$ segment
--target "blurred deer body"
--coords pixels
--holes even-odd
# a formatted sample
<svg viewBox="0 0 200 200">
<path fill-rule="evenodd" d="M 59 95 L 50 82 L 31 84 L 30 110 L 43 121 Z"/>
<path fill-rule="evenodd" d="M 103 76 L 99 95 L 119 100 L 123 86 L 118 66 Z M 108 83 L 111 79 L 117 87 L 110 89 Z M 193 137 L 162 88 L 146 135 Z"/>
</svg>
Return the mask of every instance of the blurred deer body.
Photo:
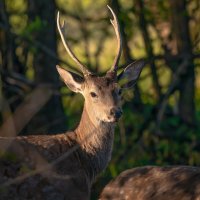
<svg viewBox="0 0 200 200">
<path fill-rule="evenodd" d="M 66 70 L 58 66 L 57 67 L 58 72 L 65 83 L 72 91 L 83 95 L 85 100 L 82 116 L 78 127 L 73 131 L 55 135 L 46 135 L 28 136 L 12 138 L 0 138 L 0 200 L 19 200 L 32 199 L 40 200 L 53 199 L 82 200 L 89 199 L 91 186 L 96 177 L 107 165 L 111 157 L 112 147 L 114 135 L 114 129 L 115 125 L 122 113 L 120 105 L 121 103 L 120 90 L 134 85 L 138 78 L 144 65 L 143 61 L 134 62 L 129 65 L 117 76 L 117 70 L 118 62 L 121 54 L 122 44 L 118 22 L 115 14 L 110 7 L 109 8 L 113 16 L 111 22 L 114 28 L 117 38 L 118 43 L 117 52 L 113 65 L 105 76 L 100 77 L 90 72 L 76 57 L 69 47 L 64 37 L 63 33 L 65 30 L 64 24 L 60 26 L 59 12 L 57 18 L 57 26 L 64 46 L 68 53 L 80 68 L 83 76 L 77 74 Z M 118 80 L 125 79 L 123 86 L 118 86 Z"/>
<path fill-rule="evenodd" d="M 200 168 L 196 167 L 184 166 L 155 167 L 148 166 L 146 167 L 140 167 L 127 170 L 123 172 L 107 185 L 103 190 L 100 196 L 99 200 L 200 200 Z"/>
</svg>

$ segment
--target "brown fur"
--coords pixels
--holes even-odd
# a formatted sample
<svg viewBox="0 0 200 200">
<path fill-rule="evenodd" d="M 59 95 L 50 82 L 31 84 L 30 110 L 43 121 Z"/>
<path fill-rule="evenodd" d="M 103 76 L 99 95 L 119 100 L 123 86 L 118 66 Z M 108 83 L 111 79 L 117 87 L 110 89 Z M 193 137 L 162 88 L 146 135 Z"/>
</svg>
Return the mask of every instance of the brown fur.
<svg viewBox="0 0 200 200">
<path fill-rule="evenodd" d="M 196 167 L 184 166 L 162 167 L 141 167 L 128 170 L 123 172 L 106 186 L 103 190 L 100 196 L 99 200 L 200 200 L 200 168 Z"/>
</svg>

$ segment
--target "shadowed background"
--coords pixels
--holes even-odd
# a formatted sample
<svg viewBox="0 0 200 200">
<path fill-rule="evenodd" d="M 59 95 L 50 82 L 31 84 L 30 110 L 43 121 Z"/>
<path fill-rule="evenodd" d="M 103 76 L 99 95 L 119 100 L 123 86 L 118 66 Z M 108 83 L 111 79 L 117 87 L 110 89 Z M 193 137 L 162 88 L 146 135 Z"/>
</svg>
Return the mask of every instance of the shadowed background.
<svg viewBox="0 0 200 200">
<path fill-rule="evenodd" d="M 115 11 L 119 19 L 123 41 L 123 53 L 121 58 L 120 67 L 136 59 L 145 59 L 148 63 L 143 71 L 136 87 L 123 92 L 124 106 L 124 114 L 117 127 L 112 160 L 106 171 L 99 177 L 93 188 L 92 198 L 96 199 L 99 193 L 108 181 L 126 169 L 146 165 L 174 165 L 179 164 L 200 165 L 200 159 L 200 89 L 200 2 L 196 0 L 187 1 L 183 0 L 157 0 L 153 1 L 147 0 L 119 0 L 107 1 L 99 0 L 95 3 L 91 0 L 33 0 L 0 0 L 0 117 L 0 136 L 8 136 L 38 134 L 49 134 L 61 132 L 76 127 L 82 111 L 83 98 L 69 91 L 59 79 L 55 64 L 77 71 L 77 67 L 67 54 L 58 35 L 56 27 L 56 14 L 59 9 L 61 13 L 61 18 L 65 20 L 67 24 L 66 37 L 77 56 L 91 71 L 101 74 L 111 67 L 116 51 L 116 40 L 112 26 L 109 21 L 110 14 L 106 6 L 108 3 Z"/>
</svg>

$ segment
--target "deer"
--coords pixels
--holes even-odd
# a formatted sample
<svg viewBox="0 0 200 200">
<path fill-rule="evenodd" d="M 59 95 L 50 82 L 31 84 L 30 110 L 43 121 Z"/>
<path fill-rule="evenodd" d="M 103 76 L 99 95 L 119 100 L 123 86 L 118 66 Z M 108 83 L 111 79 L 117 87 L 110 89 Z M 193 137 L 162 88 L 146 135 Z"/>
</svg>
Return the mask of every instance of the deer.
<svg viewBox="0 0 200 200">
<path fill-rule="evenodd" d="M 161 167 L 157 166 L 144 166 L 142 167 L 138 167 L 126 170 L 122 172 L 115 178 L 107 184 L 103 190 L 100 195 L 99 200 L 200 200 L 200 168 L 191 166 L 165 166 Z"/>
<path fill-rule="evenodd" d="M 80 121 L 78 125 L 74 130 L 52 135 L 34 135 L 10 137 L 0 137 L 0 200 L 23 200 L 27 199 L 32 200 L 55 200 L 59 199 L 76 200 L 88 200 L 90 196 L 91 187 L 96 178 L 107 166 L 111 158 L 115 127 L 122 114 L 121 101 L 121 90 L 128 88 L 133 87 L 137 81 L 145 64 L 143 60 L 136 61 L 129 64 L 118 74 L 119 61 L 122 50 L 122 40 L 119 23 L 117 17 L 112 8 L 108 6 L 113 18 L 110 20 L 115 32 L 117 39 L 116 55 L 112 66 L 103 76 L 99 76 L 88 69 L 74 54 L 65 38 L 65 22 L 61 23 L 59 11 L 57 15 L 57 27 L 63 44 L 68 54 L 81 70 L 77 73 L 65 69 L 57 65 L 57 70 L 60 76 L 68 88 L 75 93 L 80 93 L 84 98 L 84 105 Z M 119 84 L 121 80 L 124 80 L 122 85 Z"/>
</svg>

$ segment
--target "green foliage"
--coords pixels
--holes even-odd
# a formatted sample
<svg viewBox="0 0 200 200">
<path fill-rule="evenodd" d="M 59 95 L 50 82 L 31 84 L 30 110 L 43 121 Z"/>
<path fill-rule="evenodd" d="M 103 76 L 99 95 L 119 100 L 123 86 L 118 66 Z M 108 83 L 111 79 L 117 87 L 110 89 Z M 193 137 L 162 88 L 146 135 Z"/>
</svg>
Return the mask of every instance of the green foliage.
<svg viewBox="0 0 200 200">
<path fill-rule="evenodd" d="M 41 20 L 39 16 L 37 16 L 32 22 L 28 24 L 21 34 L 23 36 L 29 39 L 32 39 L 33 34 L 39 32 L 46 27 L 47 23 L 46 22 Z"/>
<path fill-rule="evenodd" d="M 17 157 L 15 153 L 8 152 L 4 151 L 5 152 L 0 151 L 0 158 L 4 160 L 12 162 L 16 162 L 17 161 Z"/>
</svg>

